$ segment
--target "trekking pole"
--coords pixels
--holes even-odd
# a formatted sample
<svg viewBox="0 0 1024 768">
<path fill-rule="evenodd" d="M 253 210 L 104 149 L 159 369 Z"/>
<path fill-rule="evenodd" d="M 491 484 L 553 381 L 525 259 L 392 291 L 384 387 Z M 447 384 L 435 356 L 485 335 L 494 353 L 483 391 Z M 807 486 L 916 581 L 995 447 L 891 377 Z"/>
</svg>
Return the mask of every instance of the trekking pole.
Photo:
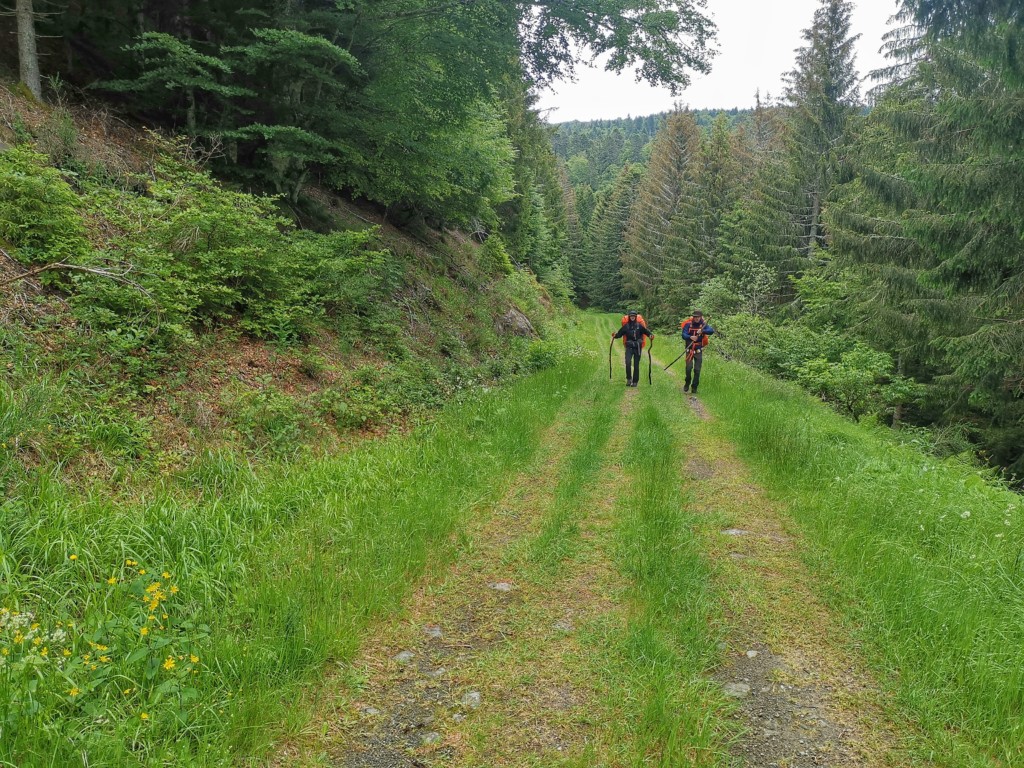
<svg viewBox="0 0 1024 768">
<path fill-rule="evenodd" d="M 652 384 L 652 358 L 651 351 L 653 347 L 654 339 L 653 335 L 650 338 L 650 343 L 648 347 L 649 369 L 649 386 L 653 385 Z"/>
<path fill-rule="evenodd" d="M 612 380 L 612 352 L 614 345 L 614 338 L 612 338 L 609 348 L 609 379 Z"/>
<path fill-rule="evenodd" d="M 688 353 L 685 349 L 683 353 L 682 353 L 676 358 L 667 366 L 663 369 L 667 371 L 670 368 L 680 359 L 685 355 Z"/>
</svg>

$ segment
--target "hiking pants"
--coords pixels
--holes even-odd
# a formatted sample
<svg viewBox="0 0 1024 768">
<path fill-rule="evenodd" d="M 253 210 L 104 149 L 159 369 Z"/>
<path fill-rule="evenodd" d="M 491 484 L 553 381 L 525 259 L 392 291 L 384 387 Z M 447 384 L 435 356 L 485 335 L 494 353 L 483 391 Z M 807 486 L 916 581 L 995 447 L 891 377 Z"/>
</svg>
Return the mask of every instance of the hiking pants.
<svg viewBox="0 0 1024 768">
<path fill-rule="evenodd" d="M 639 345 L 634 346 L 627 342 L 625 352 L 626 382 L 635 384 L 639 382 L 641 363 L 641 350 Z M 631 370 L 631 362 L 632 364 L 632 373 Z"/>
<path fill-rule="evenodd" d="M 692 391 L 696 392 L 699 384 L 702 361 L 702 351 L 697 351 L 694 355 L 692 359 L 687 361 L 685 371 L 685 385 L 689 387 L 692 379 Z"/>
</svg>

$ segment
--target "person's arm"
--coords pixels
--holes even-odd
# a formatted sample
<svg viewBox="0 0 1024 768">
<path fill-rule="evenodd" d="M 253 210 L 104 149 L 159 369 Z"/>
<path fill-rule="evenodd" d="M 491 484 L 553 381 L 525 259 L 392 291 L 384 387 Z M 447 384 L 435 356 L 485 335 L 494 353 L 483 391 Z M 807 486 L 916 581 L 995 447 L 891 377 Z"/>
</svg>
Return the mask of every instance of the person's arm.
<svg viewBox="0 0 1024 768">
<path fill-rule="evenodd" d="M 647 328 L 645 326 L 641 326 L 643 333 L 649 337 L 653 339 L 654 338 L 654 334 Z"/>
<path fill-rule="evenodd" d="M 709 336 L 714 334 L 715 333 L 715 329 L 708 324 L 705 324 L 704 329 L 704 334 Z"/>
<path fill-rule="evenodd" d="M 612 337 L 613 340 L 622 337 L 626 330 L 627 326 L 623 325 L 619 330 L 619 331 L 613 334 Z"/>
</svg>

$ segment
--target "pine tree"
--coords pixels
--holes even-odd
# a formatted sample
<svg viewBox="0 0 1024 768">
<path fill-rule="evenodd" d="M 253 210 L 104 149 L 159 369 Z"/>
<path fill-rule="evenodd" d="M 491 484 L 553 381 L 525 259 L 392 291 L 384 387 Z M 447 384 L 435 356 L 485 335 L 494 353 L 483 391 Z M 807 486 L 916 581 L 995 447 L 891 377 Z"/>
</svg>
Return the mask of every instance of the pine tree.
<svg viewBox="0 0 1024 768">
<path fill-rule="evenodd" d="M 786 98 L 792 109 L 795 146 L 799 154 L 798 167 L 802 170 L 805 202 L 797 218 L 804 231 L 803 253 L 808 254 L 827 247 L 827 237 L 822 225 L 822 211 L 832 191 L 848 140 L 851 126 L 859 108 L 858 77 L 854 60 L 854 45 L 859 36 L 850 35 L 850 18 L 853 6 L 848 0 L 821 0 L 811 25 L 802 35 L 806 44 L 797 51 L 796 67 L 787 76 Z"/>
<path fill-rule="evenodd" d="M 635 202 L 625 233 L 625 246 L 622 252 L 622 273 L 625 289 L 639 298 L 652 316 L 659 316 L 668 310 L 659 299 L 666 277 L 668 234 L 681 199 L 692 196 L 700 145 L 699 131 L 691 113 L 678 111 L 670 116 L 654 141 L 649 162 L 638 189 Z"/>
<path fill-rule="evenodd" d="M 591 305 L 607 310 L 620 309 L 624 300 L 632 296 L 623 288 L 622 261 L 623 237 L 634 201 L 641 176 L 641 168 L 627 165 L 619 174 L 614 184 L 599 201 L 595 210 L 588 235 L 587 248 L 588 252 L 585 279 L 586 293 Z"/>
</svg>

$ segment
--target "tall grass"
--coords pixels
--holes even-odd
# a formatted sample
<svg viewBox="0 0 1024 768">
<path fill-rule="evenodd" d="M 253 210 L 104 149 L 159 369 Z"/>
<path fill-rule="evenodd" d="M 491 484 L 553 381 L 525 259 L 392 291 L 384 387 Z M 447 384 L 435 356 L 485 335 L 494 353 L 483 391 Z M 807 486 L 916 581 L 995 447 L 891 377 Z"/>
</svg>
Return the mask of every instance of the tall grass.
<svg viewBox="0 0 1024 768">
<path fill-rule="evenodd" d="M 622 461 L 623 481 L 616 499 L 614 557 L 617 567 L 628 578 L 630 614 L 625 628 L 611 628 L 602 639 L 601 668 L 612 701 L 623 711 L 615 730 L 625 747 L 624 765 L 701 766 L 720 764 L 724 760 L 721 709 L 710 684 L 702 678 L 716 662 L 718 610 L 707 564 L 693 530 L 696 521 L 688 505 L 678 424 L 693 418 L 682 409 L 675 386 L 663 376 L 652 389 L 645 387 L 635 394 L 642 399 L 632 416 L 630 440 Z"/>
<path fill-rule="evenodd" d="M 558 367 L 450 409 L 410 437 L 389 439 L 329 459 L 255 467 L 234 453 L 210 453 L 186 473 L 127 506 L 111 500 L 110 494 L 66 487 L 50 474 L 41 474 L 0 505 L 0 654 L 0 760 L 12 765 L 219 765 L 265 752 L 282 734 L 281 724 L 290 720 L 304 688 L 331 661 L 342 662 L 352 654 L 369 619 L 399 602 L 418 573 L 449 550 L 449 536 L 467 515 L 498 497 L 504 485 L 534 454 L 544 427 L 589 374 L 589 366 L 575 358 Z"/>
<path fill-rule="evenodd" d="M 898 705 L 922 725 L 938 759 L 953 765 L 970 764 L 984 754 L 1004 765 L 1024 765 L 1024 515 L 1020 497 L 994 483 L 976 468 L 935 459 L 896 443 L 883 431 L 848 422 L 791 386 L 780 384 L 741 366 L 716 360 L 714 386 L 702 387 L 702 394 L 766 486 L 787 503 L 810 540 L 813 562 L 835 590 L 835 603 L 859 629 L 859 636 L 896 696 Z"/>
</svg>

